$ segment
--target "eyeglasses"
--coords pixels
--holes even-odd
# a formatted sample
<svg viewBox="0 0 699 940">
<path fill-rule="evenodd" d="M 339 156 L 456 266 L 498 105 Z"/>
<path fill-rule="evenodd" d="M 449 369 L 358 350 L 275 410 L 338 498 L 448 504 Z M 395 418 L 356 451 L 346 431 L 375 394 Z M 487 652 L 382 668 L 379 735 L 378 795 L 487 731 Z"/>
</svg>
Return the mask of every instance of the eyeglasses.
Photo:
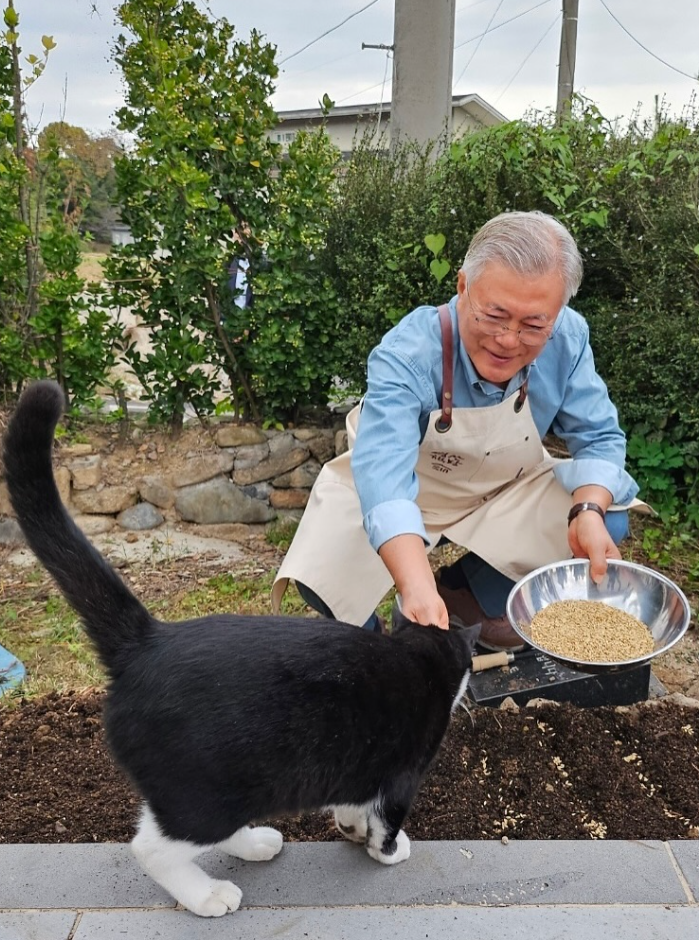
<svg viewBox="0 0 699 940">
<path fill-rule="evenodd" d="M 473 319 L 481 333 L 492 336 L 503 336 L 510 332 L 515 333 L 519 341 L 525 345 L 535 347 L 545 344 L 552 336 L 552 325 L 545 327 L 526 327 L 519 329 L 513 329 L 503 324 L 502 318 L 489 315 L 474 303 L 470 295 L 467 282 L 466 287 L 467 295 L 471 306 Z"/>
</svg>

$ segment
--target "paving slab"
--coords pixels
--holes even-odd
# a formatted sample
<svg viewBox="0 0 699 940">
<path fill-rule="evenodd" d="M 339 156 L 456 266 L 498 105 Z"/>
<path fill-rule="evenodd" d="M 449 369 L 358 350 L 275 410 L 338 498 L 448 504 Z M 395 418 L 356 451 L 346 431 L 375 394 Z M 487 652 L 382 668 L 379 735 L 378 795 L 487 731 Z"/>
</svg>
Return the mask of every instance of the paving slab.
<svg viewBox="0 0 699 940">
<path fill-rule="evenodd" d="M 690 890 L 694 900 L 699 903 L 699 841 L 678 841 L 672 840 L 669 844 L 670 849 Z"/>
<path fill-rule="evenodd" d="M 65 912 L 42 911 L 42 912 L 0 913 L 0 940 L 69 940 L 73 928 L 79 916 L 73 912 Z"/>
<path fill-rule="evenodd" d="M 359 906 L 585 904 L 687 904 L 690 900 L 667 845 L 661 842 L 570 841 L 454 842 L 413 842 L 411 859 L 396 866 L 383 866 L 370 858 L 362 847 L 349 843 L 288 843 L 274 861 L 260 863 L 244 862 L 213 851 L 201 857 L 202 867 L 214 877 L 232 880 L 243 890 L 243 907 L 308 907 Z M 138 867 L 127 844 L 74 845 L 73 844 L 0 846 L 0 909 L 174 908 L 174 901 Z M 688 854 L 684 863 L 690 869 L 692 862 Z"/>
<path fill-rule="evenodd" d="M 349 843 L 288 843 L 278 857 L 265 864 L 248 863 L 212 853 L 201 862 L 212 876 L 232 880 L 243 890 L 243 906 L 299 906 L 485 904 L 682 904 L 688 900 L 666 846 L 662 842 L 570 841 L 510 841 L 506 846 L 498 841 L 412 842 L 410 859 L 396 866 L 382 866 L 370 858 L 362 847 Z"/>
<path fill-rule="evenodd" d="M 0 846 L 0 909 L 143 908 L 176 906 L 174 900 L 138 867 L 127 844 L 58 844 L 54 845 L 20 844 Z"/>
<path fill-rule="evenodd" d="M 174 940 L 322 940 L 386 940 L 391 937 L 406 940 L 510 940 L 636 940 L 695 940 L 699 933 L 699 909 L 656 907 L 531 907 L 501 908 L 455 907 L 423 908 L 389 907 L 365 909 L 352 908 L 276 910 L 244 910 L 213 920 L 203 920 L 185 912 L 86 913 L 82 916 L 73 940 Z"/>
</svg>

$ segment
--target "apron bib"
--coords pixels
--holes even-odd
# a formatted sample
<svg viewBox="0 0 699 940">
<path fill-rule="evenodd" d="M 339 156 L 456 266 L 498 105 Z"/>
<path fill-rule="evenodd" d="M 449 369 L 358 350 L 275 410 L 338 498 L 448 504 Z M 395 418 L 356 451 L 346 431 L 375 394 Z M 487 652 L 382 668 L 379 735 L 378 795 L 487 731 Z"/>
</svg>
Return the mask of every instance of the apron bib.
<svg viewBox="0 0 699 940">
<path fill-rule="evenodd" d="M 551 472 L 558 460 L 549 456 L 541 442 L 529 405 L 525 385 L 498 405 L 481 408 L 449 408 L 453 360 L 450 349 L 445 348 L 445 372 L 442 410 L 432 412 L 419 452 L 416 469 L 419 485 L 418 501 L 429 541 L 428 552 L 436 547 L 442 536 L 475 553 L 515 582 L 536 568 L 571 556 L 567 535 L 567 515 L 571 505 L 571 495 L 563 489 Z M 308 585 L 328 606 L 337 619 L 361 626 L 393 585 L 392 577 L 367 537 L 350 463 L 361 406 L 356 406 L 346 418 L 350 450 L 324 465 L 315 483 L 294 538 L 278 572 L 272 590 L 272 607 L 276 614 L 290 578 Z M 442 310 L 452 327 L 446 308 L 439 308 L 446 347 L 451 347 Z"/>
</svg>

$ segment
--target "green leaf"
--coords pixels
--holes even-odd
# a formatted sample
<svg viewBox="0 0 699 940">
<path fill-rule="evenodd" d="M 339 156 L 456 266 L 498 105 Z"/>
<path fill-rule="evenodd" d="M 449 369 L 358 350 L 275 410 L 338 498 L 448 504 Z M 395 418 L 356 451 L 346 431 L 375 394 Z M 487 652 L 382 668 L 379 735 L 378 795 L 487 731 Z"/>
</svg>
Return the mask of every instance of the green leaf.
<svg viewBox="0 0 699 940">
<path fill-rule="evenodd" d="M 53 50 L 51 49 L 57 48 L 52 36 L 43 35 L 41 41 L 42 45 L 47 52 Z"/>
<path fill-rule="evenodd" d="M 451 267 L 449 263 L 446 259 L 435 259 L 430 262 L 430 271 L 439 283 L 444 279 L 449 272 Z"/>
<path fill-rule="evenodd" d="M 19 23 L 19 16 L 13 8 L 7 7 L 4 12 L 4 22 L 10 29 L 14 29 Z"/>
<path fill-rule="evenodd" d="M 428 249 L 436 258 L 443 249 L 446 243 L 446 237 L 441 233 L 437 234 L 429 234 L 425 236 L 424 243 Z"/>
</svg>

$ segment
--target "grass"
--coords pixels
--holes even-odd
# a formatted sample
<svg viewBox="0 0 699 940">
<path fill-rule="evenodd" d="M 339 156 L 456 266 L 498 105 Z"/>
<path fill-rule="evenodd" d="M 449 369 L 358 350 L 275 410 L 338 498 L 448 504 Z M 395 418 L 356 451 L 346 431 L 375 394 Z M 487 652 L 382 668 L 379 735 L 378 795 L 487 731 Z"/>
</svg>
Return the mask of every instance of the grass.
<svg viewBox="0 0 699 940">
<path fill-rule="evenodd" d="M 22 570 L 3 566 L 0 575 L 0 644 L 13 652 L 27 667 L 27 679 L 22 694 L 26 696 L 103 685 L 105 676 L 77 619 L 44 571 L 38 567 Z M 197 571 L 188 559 L 155 558 L 141 566 L 134 565 L 126 574 L 135 583 L 134 590 L 157 618 L 174 621 L 199 617 L 224 611 L 254 615 L 269 614 L 271 589 L 278 557 L 265 562 L 254 557 L 235 569 L 210 573 L 204 569 Z M 632 537 L 623 547 L 624 557 L 660 570 L 678 584 L 688 596 L 695 620 L 699 606 L 699 540 L 680 534 L 659 523 L 634 519 Z M 699 677 L 699 637 L 695 629 L 668 654 L 672 668 L 681 667 Z M 284 598 L 283 613 L 293 616 L 314 616 L 292 587 Z M 271 531 L 268 540 L 283 552 L 288 546 L 296 524 L 285 524 Z M 433 565 L 454 560 L 456 548 L 448 546 L 433 557 Z M 379 607 L 379 613 L 389 620 L 394 594 L 392 590 Z"/>
<path fill-rule="evenodd" d="M 24 663 L 28 674 L 23 693 L 29 697 L 47 693 L 103 685 L 105 675 L 77 616 L 58 593 L 48 577 L 38 566 L 21 574 L 20 580 L 9 585 L 0 579 L 0 644 L 8 649 Z M 227 572 L 200 579 L 194 588 L 175 589 L 149 602 L 147 585 L 144 592 L 137 591 L 150 611 L 159 619 L 177 621 L 229 611 L 239 614 L 269 614 L 273 571 L 253 575 Z M 290 616 L 313 615 L 295 591 L 288 591 L 284 601 L 284 612 Z M 139 573 L 139 587 L 147 580 Z"/>
</svg>

